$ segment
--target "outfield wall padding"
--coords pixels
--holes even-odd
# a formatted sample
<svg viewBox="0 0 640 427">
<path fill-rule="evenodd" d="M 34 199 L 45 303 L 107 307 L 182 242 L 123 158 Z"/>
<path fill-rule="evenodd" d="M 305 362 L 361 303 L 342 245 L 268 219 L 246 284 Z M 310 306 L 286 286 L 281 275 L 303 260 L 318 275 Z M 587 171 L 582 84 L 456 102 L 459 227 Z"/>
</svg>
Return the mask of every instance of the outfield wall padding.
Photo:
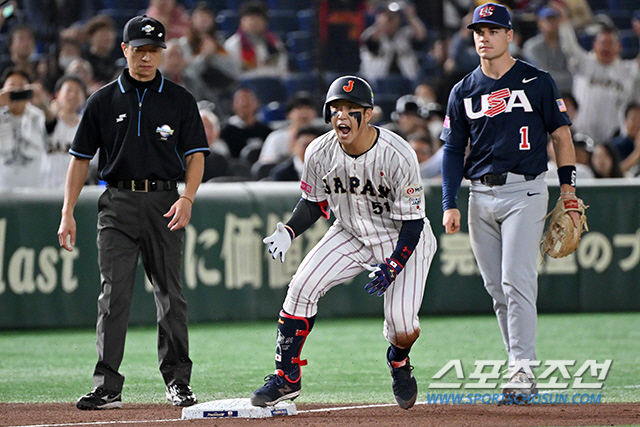
<svg viewBox="0 0 640 427">
<path fill-rule="evenodd" d="M 184 284 L 191 322 L 231 320 L 274 319 L 281 307 L 289 280 L 304 256 L 329 227 L 330 221 L 321 220 L 294 241 L 284 264 L 271 258 L 261 240 L 274 230 L 276 222 L 286 220 L 300 196 L 298 185 L 294 183 L 247 182 L 201 185 L 186 234 L 184 252 Z M 77 235 L 76 250 L 70 253 L 58 247 L 57 234 L 63 195 L 61 190 L 51 192 L 29 191 L 0 193 L 0 329 L 90 326 L 95 324 L 97 298 L 100 288 L 96 242 L 97 199 L 103 188 L 85 187 L 76 207 Z M 589 206 L 587 213 L 590 231 L 584 235 L 578 251 L 567 258 L 540 263 L 538 308 L 542 312 L 636 311 L 640 309 L 640 188 L 639 181 L 602 180 L 581 184 L 579 194 Z M 466 223 L 456 235 L 444 235 L 441 223 L 441 188 L 438 182 L 425 182 L 427 212 L 438 241 L 438 249 L 431 268 L 421 314 L 491 313 L 491 301 L 486 293 L 470 248 Z M 368 295 L 363 289 L 368 280 L 365 273 L 348 283 L 331 289 L 319 302 L 321 316 L 382 316 L 382 298 Z M 152 324 L 156 321 L 153 295 L 140 265 L 130 320 L 131 324 Z M 468 187 L 462 186 L 459 199 L 465 222 Z M 550 206 L 558 196 L 558 186 L 551 186 Z"/>
</svg>

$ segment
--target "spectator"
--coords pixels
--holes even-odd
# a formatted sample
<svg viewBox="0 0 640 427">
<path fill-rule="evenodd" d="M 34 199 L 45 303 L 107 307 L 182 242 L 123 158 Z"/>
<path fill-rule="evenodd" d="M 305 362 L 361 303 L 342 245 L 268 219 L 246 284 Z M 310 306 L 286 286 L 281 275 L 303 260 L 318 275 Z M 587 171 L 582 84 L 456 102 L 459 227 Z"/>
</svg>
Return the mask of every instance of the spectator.
<svg viewBox="0 0 640 427">
<path fill-rule="evenodd" d="M 291 144 L 291 150 L 292 156 L 277 164 L 271 171 L 269 175 L 269 179 L 275 181 L 300 181 L 304 162 L 304 156 L 306 149 L 311 142 L 324 132 L 314 127 L 303 127 L 298 130 Z"/>
<path fill-rule="evenodd" d="M 149 0 L 149 5 L 146 11 L 146 15 L 154 18 L 164 24 L 166 31 L 166 40 L 178 39 L 182 37 L 187 33 L 189 26 L 189 17 L 184 7 L 176 2 L 176 0 Z"/>
<path fill-rule="evenodd" d="M 45 117 L 42 111 L 30 103 L 33 93 L 31 77 L 28 73 L 21 69 L 10 67 L 5 70 L 2 76 L 2 88 L 0 92 L 0 166 L 0 189 L 9 190 L 16 188 L 39 187 L 43 185 L 40 172 L 42 160 L 45 150 Z"/>
<path fill-rule="evenodd" d="M 615 137 L 611 141 L 618 153 L 621 160 L 620 167 L 623 173 L 626 173 L 639 164 L 640 160 L 640 103 L 636 102 L 632 102 L 627 107 L 625 111 L 625 122 L 621 134 Z"/>
<path fill-rule="evenodd" d="M 58 49 L 57 66 L 59 71 L 63 74 L 74 59 L 82 58 L 82 51 L 80 43 L 76 40 L 72 38 L 61 38 L 58 44 Z"/>
<path fill-rule="evenodd" d="M 65 75 L 75 75 L 81 78 L 85 85 L 87 92 L 88 97 L 102 86 L 102 85 L 94 79 L 93 68 L 90 63 L 86 60 L 81 58 L 77 58 L 72 60 L 65 71 Z"/>
<path fill-rule="evenodd" d="M 431 178 L 424 175 L 423 171 L 427 166 L 431 157 L 433 156 L 434 152 L 432 139 L 430 134 L 426 132 L 411 133 L 407 138 L 407 140 L 416 153 L 420 169 L 421 178 Z"/>
<path fill-rule="evenodd" d="M 561 20 L 559 34 L 560 46 L 567 57 L 570 70 L 573 74 L 573 92 L 580 105 L 575 123 L 578 128 L 592 137 L 597 144 L 610 140 L 616 130 L 621 126 L 624 108 L 637 94 L 640 89 L 640 69 L 637 59 L 629 60 L 620 59 L 621 46 L 616 29 L 603 26 L 596 35 L 591 52 L 586 52 L 579 44 L 574 30 L 568 20 L 567 10 L 554 1 L 554 8 L 560 12 Z"/>
<path fill-rule="evenodd" d="M 209 143 L 210 153 L 205 159 L 204 171 L 203 175 L 202 182 L 206 182 L 214 178 L 231 175 L 229 168 L 228 150 L 224 141 L 220 140 L 220 134 L 221 130 L 219 118 L 211 110 L 204 108 L 199 108 L 200 114 L 203 123 L 208 145 Z"/>
<path fill-rule="evenodd" d="M 559 15 L 558 11 L 548 6 L 544 6 L 538 11 L 537 25 L 539 33 L 526 41 L 523 46 L 522 53 L 524 59 L 528 61 L 533 65 L 549 72 L 555 81 L 560 92 L 570 92 L 572 89 L 572 76 L 569 70 L 566 56 L 560 48 L 558 36 L 559 26 Z"/>
<path fill-rule="evenodd" d="M 82 57 L 91 63 L 94 78 L 99 84 L 103 85 L 114 80 L 119 70 L 115 60 L 114 51 L 116 36 L 115 25 L 113 19 L 107 15 L 97 15 L 88 22 L 86 26 L 86 32 L 89 44 L 82 53 Z"/>
<path fill-rule="evenodd" d="M 240 63 L 230 56 L 218 38 L 215 23 L 215 15 L 206 3 L 200 2 L 191 15 L 191 24 L 186 36 L 179 39 L 189 63 L 185 73 L 199 83 L 200 90 L 192 92 L 198 101 L 205 100 L 214 102 L 216 111 L 220 115 L 227 117 L 232 114 L 231 105 L 232 91 L 236 84 L 237 78 L 240 74 Z"/>
<path fill-rule="evenodd" d="M 315 100 L 309 92 L 301 91 L 294 94 L 288 101 L 286 107 L 286 117 L 288 121 L 287 125 L 271 132 L 265 140 L 258 161 L 262 164 L 275 164 L 284 160 L 292 155 L 291 150 L 293 141 L 300 129 L 309 126 L 317 116 L 317 112 L 315 106 Z"/>
<path fill-rule="evenodd" d="M 204 40 L 212 36 L 217 42 L 218 38 L 215 14 L 206 1 L 201 1 L 196 6 L 191 13 L 189 21 L 189 26 L 185 34 L 179 40 L 184 52 L 186 60 L 190 61 L 202 51 Z"/>
<path fill-rule="evenodd" d="M 282 76 L 288 72 L 287 52 L 283 43 L 277 35 L 268 29 L 268 23 L 267 6 L 260 0 L 249 0 L 242 4 L 239 11 L 240 21 L 238 30 L 224 43 L 224 47 L 231 57 L 241 64 L 242 76 L 247 77 L 258 75 Z"/>
<path fill-rule="evenodd" d="M 411 134 L 418 132 L 428 132 L 422 113 L 423 104 L 413 95 L 409 94 L 402 96 L 397 100 L 395 110 L 391 115 L 393 122 L 383 126 L 384 127 L 397 133 L 404 138 Z"/>
<path fill-rule="evenodd" d="M 425 82 L 421 82 L 416 85 L 414 90 L 414 94 L 419 101 L 423 104 L 426 104 L 432 102 L 437 102 L 437 93 L 433 85 L 429 83 Z"/>
<path fill-rule="evenodd" d="M 394 1 L 378 11 L 375 16 L 375 22 L 363 32 L 360 38 L 361 42 L 361 74 L 371 81 L 392 74 L 399 74 L 413 81 L 417 79 L 420 67 L 417 51 L 424 46 L 427 36 L 427 29 L 420 19 L 416 14 L 414 6 L 410 3 Z M 403 18 L 407 24 L 403 25 Z"/>
<path fill-rule="evenodd" d="M 4 55 L 1 61 L 0 70 L 1 75 L 8 67 L 16 67 L 26 71 L 30 75 L 29 79 L 34 79 L 38 74 L 38 62 L 35 48 L 36 42 L 33 30 L 28 25 L 18 25 L 12 28 L 9 37 L 9 50 L 8 55 Z"/>
<path fill-rule="evenodd" d="M 64 188 L 67 171 L 70 160 L 69 151 L 81 118 L 80 109 L 86 99 L 86 89 L 83 81 L 78 76 L 68 75 L 60 78 L 55 87 L 55 97 L 51 105 L 52 118 L 46 121 L 46 127 L 47 135 L 45 141 L 45 147 L 46 151 L 43 157 L 41 170 L 42 174 L 43 186 L 50 188 Z"/>
<path fill-rule="evenodd" d="M 609 142 L 596 145 L 591 160 L 591 165 L 595 178 L 620 178 L 624 176 L 620 167 L 620 162 L 618 154 L 614 146 Z"/>
<path fill-rule="evenodd" d="M 194 96 L 203 90 L 202 84 L 185 72 L 188 64 L 184 54 L 182 46 L 176 39 L 166 42 L 166 49 L 162 58 L 162 62 L 159 68 L 163 75 L 170 80 L 184 87 L 191 92 Z"/>
<path fill-rule="evenodd" d="M 270 127 L 258 120 L 257 115 L 259 104 L 256 94 L 250 89 L 245 87 L 241 87 L 234 93 L 232 106 L 234 115 L 229 118 L 226 125 L 221 129 L 221 137 L 227 144 L 229 148 L 231 158 L 238 159 L 242 150 L 248 145 L 255 149 L 259 149 L 271 131 Z"/>
</svg>

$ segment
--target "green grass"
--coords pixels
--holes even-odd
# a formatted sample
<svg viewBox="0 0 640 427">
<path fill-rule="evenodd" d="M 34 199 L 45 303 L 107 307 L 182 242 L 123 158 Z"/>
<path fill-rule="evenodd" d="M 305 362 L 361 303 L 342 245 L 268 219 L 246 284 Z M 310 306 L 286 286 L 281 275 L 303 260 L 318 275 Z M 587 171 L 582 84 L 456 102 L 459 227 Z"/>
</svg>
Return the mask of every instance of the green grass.
<svg viewBox="0 0 640 427">
<path fill-rule="evenodd" d="M 327 320 L 320 317 L 301 355 L 310 362 L 303 370 L 304 392 L 296 402 L 307 403 L 392 402 L 389 373 L 384 359 L 387 344 L 382 335 L 382 319 L 359 319 Z M 72 402 L 91 388 L 91 375 L 96 359 L 94 330 L 47 330 L 43 331 L 0 331 L 0 402 Z M 587 359 L 614 360 L 602 390 L 580 390 L 589 393 L 602 393 L 602 402 L 640 402 L 640 328 L 640 313 L 622 313 L 618 314 L 602 314 L 540 315 L 538 331 L 538 356 L 542 361 L 574 359 L 578 362 L 569 370 L 573 374 Z M 262 378 L 274 369 L 275 322 L 192 324 L 190 329 L 191 355 L 194 365 L 192 385 L 201 401 L 247 396 L 262 383 Z M 420 401 L 431 391 L 427 387 L 434 375 L 451 359 L 461 359 L 466 379 L 458 382 L 467 382 L 476 360 L 502 360 L 506 357 L 494 316 L 422 317 L 422 335 L 411 352 L 414 373 L 420 383 Z M 126 376 L 124 398 L 126 402 L 164 403 L 163 383 L 157 367 L 156 332 L 154 327 L 131 327 L 121 371 Z M 452 370 L 441 381 L 454 382 L 455 378 Z M 444 392 L 469 393 L 477 390 L 459 389 Z"/>
</svg>

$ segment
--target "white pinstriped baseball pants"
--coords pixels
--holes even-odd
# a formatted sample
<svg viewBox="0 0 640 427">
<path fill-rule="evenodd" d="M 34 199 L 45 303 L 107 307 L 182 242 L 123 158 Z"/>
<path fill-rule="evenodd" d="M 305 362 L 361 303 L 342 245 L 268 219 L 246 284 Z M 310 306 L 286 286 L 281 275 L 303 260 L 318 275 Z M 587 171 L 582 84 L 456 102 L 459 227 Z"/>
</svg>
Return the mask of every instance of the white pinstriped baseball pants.
<svg viewBox="0 0 640 427">
<path fill-rule="evenodd" d="M 364 271 L 363 264 L 376 265 L 391 255 L 397 242 L 389 242 L 381 246 L 368 247 L 338 224 L 334 224 L 321 240 L 305 257 L 292 279 L 282 308 L 289 314 L 302 317 L 316 316 L 318 300 L 333 287 L 353 278 Z M 384 337 L 391 343 L 402 348 L 409 348 L 419 336 L 420 326 L 418 315 L 422 302 L 427 275 L 436 249 L 436 241 L 429 222 L 425 217 L 425 225 L 417 246 L 402 272 L 384 294 Z M 363 288 L 362 298 L 370 297 Z"/>
</svg>

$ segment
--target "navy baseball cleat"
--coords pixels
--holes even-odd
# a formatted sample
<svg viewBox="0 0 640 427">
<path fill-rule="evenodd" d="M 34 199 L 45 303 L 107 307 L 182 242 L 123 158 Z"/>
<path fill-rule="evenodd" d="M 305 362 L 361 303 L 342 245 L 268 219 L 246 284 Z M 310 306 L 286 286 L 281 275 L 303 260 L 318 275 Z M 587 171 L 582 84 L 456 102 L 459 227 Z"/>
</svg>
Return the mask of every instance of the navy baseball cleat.
<svg viewBox="0 0 640 427">
<path fill-rule="evenodd" d="M 79 398 L 76 404 L 76 408 L 83 410 L 90 410 L 113 409 L 120 408 L 122 407 L 121 396 L 121 392 L 107 390 L 102 387 L 96 387 L 89 393 Z"/>
<path fill-rule="evenodd" d="M 252 405 L 261 407 L 272 406 L 283 400 L 293 400 L 301 394 L 301 379 L 294 383 L 290 382 L 285 376 L 283 370 L 277 370 L 273 373 L 265 377 L 265 385 L 254 391 L 251 397 L 251 401 Z"/>
<path fill-rule="evenodd" d="M 408 356 L 401 362 L 389 361 L 387 356 L 387 362 L 389 366 L 393 382 L 392 385 L 394 396 L 399 406 L 404 409 L 409 409 L 414 405 L 417 398 L 417 392 L 418 392 L 416 379 L 413 375 L 413 366 L 409 365 L 411 364 Z"/>
<path fill-rule="evenodd" d="M 179 406 L 184 407 L 191 406 L 197 403 L 197 399 L 195 395 L 192 391 L 190 385 L 180 384 L 174 384 L 166 387 L 166 399 L 170 402 L 175 406 Z"/>
</svg>

